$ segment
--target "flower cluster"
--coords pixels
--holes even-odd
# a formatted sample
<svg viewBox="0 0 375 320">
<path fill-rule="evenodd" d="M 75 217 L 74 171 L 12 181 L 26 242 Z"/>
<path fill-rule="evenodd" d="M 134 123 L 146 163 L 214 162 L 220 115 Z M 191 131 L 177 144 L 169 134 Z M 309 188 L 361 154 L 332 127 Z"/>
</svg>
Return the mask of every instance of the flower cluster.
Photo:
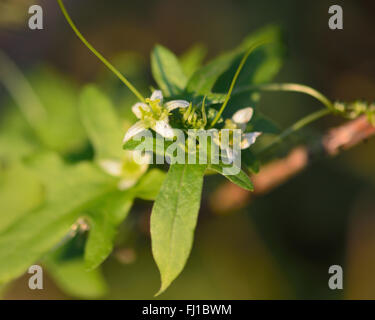
<svg viewBox="0 0 375 320">
<path fill-rule="evenodd" d="M 139 120 L 126 133 L 123 141 L 124 143 L 143 131 L 151 128 L 160 135 L 165 138 L 172 139 L 176 134 L 170 124 L 169 118 L 171 111 L 178 108 L 185 109 L 183 117 L 184 121 L 189 120 L 196 113 L 192 112 L 192 105 L 188 101 L 182 100 L 174 100 L 163 104 L 163 96 L 161 90 L 157 90 L 152 93 L 151 97 L 143 102 L 136 103 L 132 108 L 133 112 Z M 226 119 L 222 129 L 227 130 L 233 133 L 234 129 L 241 130 L 240 141 L 236 142 L 232 133 L 229 141 L 224 142 L 220 133 L 214 138 L 214 142 L 223 150 L 225 150 L 228 160 L 232 162 L 239 154 L 234 154 L 233 147 L 234 143 L 239 143 L 239 150 L 247 149 L 252 145 L 261 134 L 261 132 L 246 132 L 246 128 L 252 117 L 254 112 L 253 108 L 249 107 L 238 110 L 230 119 Z M 207 123 L 207 118 L 203 119 L 194 119 L 197 124 L 201 120 Z M 114 168 L 116 166 L 110 165 Z M 205 127 L 201 125 L 199 127 Z"/>
<path fill-rule="evenodd" d="M 187 108 L 190 103 L 184 100 L 174 100 L 163 104 L 163 96 L 161 90 L 155 90 L 149 99 L 146 99 L 146 103 L 138 102 L 132 108 L 133 112 L 139 120 L 128 130 L 124 138 L 123 142 L 126 142 L 139 133 L 150 128 L 165 138 L 173 138 L 174 134 L 172 128 L 169 124 L 169 115 L 172 110 L 179 108 Z"/>
<path fill-rule="evenodd" d="M 256 140 L 261 134 L 261 132 L 245 132 L 248 124 L 252 118 L 254 111 L 252 107 L 248 107 L 239 110 L 235 112 L 231 119 L 226 119 L 223 129 L 227 129 L 231 130 L 240 129 L 241 133 L 240 148 L 241 150 L 249 148 L 253 144 L 254 144 Z M 238 155 L 232 153 L 234 149 L 228 147 L 224 149 L 229 160 L 233 161 L 234 157 Z M 219 146 L 222 146 L 222 142 L 219 136 L 218 142 Z M 235 142 L 233 137 L 229 143 L 231 146 Z"/>
<path fill-rule="evenodd" d="M 338 101 L 334 102 L 333 107 L 335 112 L 345 117 L 350 119 L 354 119 L 363 114 L 367 115 L 368 118 L 371 123 L 375 125 L 375 103 L 368 103 L 367 101 L 359 100 L 355 100 L 357 101 L 349 102 L 350 103 Z"/>
</svg>

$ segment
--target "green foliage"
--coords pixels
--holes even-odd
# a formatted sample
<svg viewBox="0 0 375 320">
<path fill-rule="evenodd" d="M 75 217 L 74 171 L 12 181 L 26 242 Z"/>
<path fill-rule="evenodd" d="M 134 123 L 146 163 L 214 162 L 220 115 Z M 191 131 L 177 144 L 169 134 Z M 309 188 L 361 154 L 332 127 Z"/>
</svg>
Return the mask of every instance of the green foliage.
<svg viewBox="0 0 375 320">
<path fill-rule="evenodd" d="M 233 168 L 229 165 L 225 165 L 221 164 L 222 165 L 209 164 L 209 169 L 213 170 L 220 174 L 224 176 L 230 181 L 234 183 L 244 189 L 249 191 L 253 191 L 254 189 L 253 185 L 250 179 L 246 173 L 242 170 L 238 169 L 240 170 L 238 174 L 229 174 L 224 172 L 223 169 L 237 169 L 239 168 Z"/>
<path fill-rule="evenodd" d="M 77 257 L 73 259 L 63 260 L 58 259 L 58 257 L 53 257 L 45 260 L 44 264 L 47 268 L 48 273 L 52 276 L 58 286 L 66 293 L 73 297 L 89 299 L 99 298 L 105 295 L 108 291 L 106 282 L 99 269 L 87 271 L 85 267 L 85 263 L 82 258 Z"/>
<path fill-rule="evenodd" d="M 23 87 L 16 82 L 18 81 L 22 82 L 26 80 L 15 77 L 15 94 L 21 98 L 14 99 L 16 103 L 6 103 L 1 115 L 0 146 L 0 158 L 7 160 L 13 160 L 27 155 L 41 149 L 60 153 L 66 155 L 79 151 L 85 146 L 86 140 L 86 135 L 78 114 L 77 101 L 78 89 L 67 79 L 63 77 L 53 70 L 45 68 L 37 68 L 28 77 L 31 83 L 32 92 L 37 98 L 29 102 L 30 98 L 21 89 Z M 38 109 L 43 112 L 34 112 L 32 117 L 28 114 L 35 108 L 34 104 L 38 104 Z"/>
<path fill-rule="evenodd" d="M 203 61 L 207 53 L 207 48 L 202 44 L 198 44 L 196 45 L 195 45 L 186 52 L 180 57 L 180 62 L 183 70 L 187 78 L 190 78 L 195 71 L 199 68 L 200 68 Z"/>
<path fill-rule="evenodd" d="M 13 104 L 4 104 L 4 110 L 2 110 L 0 118 L 0 161 L 10 163 L 27 155 L 35 151 L 39 146 L 33 133 L 26 123 L 19 111 Z"/>
<path fill-rule="evenodd" d="M 108 256 L 112 251 L 115 238 L 117 234 L 117 229 L 120 224 L 127 216 L 135 198 L 140 198 L 146 200 L 154 200 L 166 175 L 158 169 L 152 169 L 140 180 L 138 184 L 125 192 L 116 191 L 109 195 L 107 195 L 94 207 L 87 211 L 90 228 L 90 232 L 85 249 L 85 261 L 87 270 L 91 270 L 99 266 Z"/>
<path fill-rule="evenodd" d="M 49 70 L 37 70 L 30 78 L 33 88 L 38 96 L 46 112 L 45 117 L 41 117 L 38 121 L 33 124 L 33 128 L 37 136 L 44 146 L 54 151 L 65 153 L 76 151 L 83 147 L 86 140 L 86 136 L 78 115 L 77 101 L 78 91 L 76 87 L 66 79 L 60 76 L 56 72 Z"/>
<path fill-rule="evenodd" d="M 170 168 L 166 178 L 155 201 L 151 217 L 151 226 L 152 248 L 153 254 L 161 275 L 161 287 L 158 294 L 162 293 L 180 273 L 185 265 L 191 250 L 193 242 L 194 232 L 196 226 L 202 190 L 204 173 L 206 169 L 205 165 L 187 165 L 173 164 Z"/>
<path fill-rule="evenodd" d="M 129 194 L 125 194 L 122 192 L 117 191 L 112 194 L 107 196 L 96 206 L 87 212 L 90 228 L 89 236 L 86 244 L 84 257 L 86 268 L 90 270 L 94 269 L 100 265 L 108 256 L 112 251 L 114 242 L 119 224 L 127 217 L 133 203 L 133 199 Z"/>
<path fill-rule="evenodd" d="M 250 56 L 243 70 L 237 83 L 237 86 L 255 84 L 261 83 L 269 80 L 274 76 L 281 66 L 282 62 L 282 56 L 283 48 L 281 42 L 281 37 L 280 30 L 276 27 L 272 26 L 259 31 L 247 37 L 240 46 L 229 52 L 225 53 L 211 61 L 206 65 L 195 72 L 189 80 L 186 88 L 188 92 L 193 92 L 197 94 L 205 94 L 211 92 L 226 92 L 233 77 L 240 60 L 247 49 L 256 43 L 262 41 L 268 41 L 270 44 L 258 48 L 254 54 Z"/>
<path fill-rule="evenodd" d="M 44 198 L 43 188 L 37 176 L 30 170 L 21 163 L 17 162 L 12 162 L 8 168 L 0 170 L 0 232 L 5 230 L 14 222 L 23 216 L 24 214 L 40 205 Z M 21 184 L 23 188 L 19 188 Z"/>
<path fill-rule="evenodd" d="M 366 101 L 362 100 L 356 100 L 351 102 L 347 102 L 335 101 L 332 106 L 334 113 L 338 114 L 344 117 L 349 119 L 353 119 L 357 118 L 362 115 L 366 115 L 369 122 L 375 125 L 375 103 L 370 103 Z"/>
<path fill-rule="evenodd" d="M 16 162 L 0 172 L 1 212 L 11 212 L 0 216 L 0 260 L 8 262 L 0 265 L 0 283 L 6 282 L 20 275 L 33 263 L 44 256 L 49 251 L 62 243 L 69 233 L 73 224 L 82 216 L 86 219 L 91 228 L 84 254 L 85 261 L 81 258 L 74 261 L 52 261 L 48 259 L 47 265 L 59 284 L 69 293 L 75 296 L 94 297 L 103 292 L 97 272 L 83 273 L 85 269 L 93 269 L 100 265 L 111 252 L 119 224 L 125 219 L 136 197 L 148 200 L 154 200 L 164 178 L 164 173 L 157 169 L 152 169 L 131 188 L 123 191 L 117 189 L 119 177 L 113 177 L 100 170 L 97 165 L 90 162 L 83 162 L 73 165 L 66 164 L 57 154 L 48 153 L 33 156 L 24 164 Z M 95 159 L 110 157 L 120 158 L 124 152 L 119 146 L 123 133 L 117 119 L 115 112 L 107 98 L 97 89 L 91 86 L 82 91 L 80 107 L 81 115 L 89 136 L 95 148 Z M 82 280 L 75 286 L 63 278 L 68 275 Z M 19 201 L 19 196 L 23 196 L 23 201 Z M 20 182 L 23 186 L 20 194 Z M 93 287 L 84 287 L 90 283 Z M 83 286 L 79 289 L 79 283 Z"/>
<path fill-rule="evenodd" d="M 151 169 L 148 173 L 144 175 L 137 185 L 134 186 L 131 192 L 136 197 L 140 199 L 147 200 L 155 200 L 160 190 L 161 186 L 164 181 L 165 177 L 165 173 L 163 171 L 156 169 Z"/>
<path fill-rule="evenodd" d="M 171 164 L 166 179 L 164 172 L 154 168 L 147 171 L 147 166 L 141 166 L 131 161 L 132 152 L 141 142 L 131 139 L 121 148 L 121 141 L 125 132 L 116 110 L 105 94 L 94 85 L 87 86 L 79 93 L 77 88 L 54 72 L 43 70 L 34 73 L 30 79 L 46 115 L 30 124 L 22 113 L 8 113 L 9 127 L 0 136 L 0 161 L 12 159 L 10 166 L 0 172 L 0 211 L 12 213 L 0 215 L 0 261 L 7 261 L 0 265 L 0 284 L 7 282 L 22 274 L 32 264 L 41 259 L 60 287 L 73 296 L 91 298 L 102 296 L 107 291 L 99 267 L 112 252 L 120 224 L 126 219 L 136 198 L 155 201 L 152 211 L 151 222 L 152 251 L 161 275 L 161 286 L 159 294 L 166 290 L 182 271 L 191 251 L 200 205 L 204 176 L 207 169 L 215 171 L 246 190 L 253 191 L 253 186 L 247 174 L 242 170 L 234 176 L 223 172 L 225 165 Z M 281 66 L 283 50 L 279 28 L 269 27 L 247 37 L 241 45 L 202 66 L 206 50 L 203 46 L 195 46 L 179 59 L 165 47 L 157 45 L 151 55 L 152 74 L 157 85 L 167 100 L 182 99 L 191 102 L 191 115 L 206 116 L 210 123 L 218 115 L 218 105 L 225 101 L 228 88 L 244 54 L 251 46 L 260 41 L 271 42 L 255 50 L 244 65 L 226 109 L 217 123 L 219 128 L 223 127 L 225 118 L 230 118 L 238 108 L 255 104 L 259 98 L 258 92 L 247 90 L 237 93 L 235 89 L 268 81 L 274 76 Z M 80 251 L 72 256 L 66 255 L 70 242 L 77 238 L 71 226 L 77 227 L 77 221 L 83 221 L 90 228 Z M 253 120 L 248 125 L 247 130 L 273 134 L 278 133 L 278 127 L 256 110 Z M 249 152 L 243 159 L 247 167 L 253 171 L 257 170 L 257 159 Z M 69 164 L 65 159 L 75 152 L 87 160 Z M 112 173 L 104 163 L 109 160 L 122 169 L 120 173 Z M 177 110 L 170 113 L 171 123 L 179 123 L 181 114 Z M 94 150 L 94 157 L 86 154 L 88 139 Z M 140 98 L 137 90 L 129 83 L 128 88 Z M 152 138 L 155 147 L 159 139 Z M 127 78 L 120 78 L 124 83 L 128 83 Z M 163 151 L 170 144 L 165 143 Z M 201 107 L 205 98 L 205 108 Z M 17 201 L 21 196 L 23 201 Z M 23 188 L 18 190 L 21 183 Z"/>
<path fill-rule="evenodd" d="M 151 216 L 151 230 L 152 252 L 161 276 L 161 286 L 158 294 L 164 292 L 183 270 L 191 251 L 200 207 L 204 176 L 209 170 L 222 175 L 245 190 L 253 191 L 254 187 L 248 175 L 242 168 L 252 172 L 259 172 L 259 156 L 251 150 L 241 152 L 242 167 L 237 174 L 227 171 L 233 166 L 221 164 L 171 164 L 167 175 L 158 169 L 135 163 L 132 151 L 143 142 L 131 139 L 121 146 L 125 126 L 129 127 L 135 118 L 128 117 L 132 100 L 125 94 L 119 94 L 116 105 L 126 104 L 122 121 L 107 95 L 94 85 L 86 86 L 80 93 L 76 86 L 52 70 L 38 69 L 30 76 L 33 100 L 23 96 L 20 87 L 27 87 L 15 68 L 11 67 L 3 74 L 15 76 L 7 84 L 17 99 L 18 111 L 8 110 L 2 115 L 0 140 L 0 286 L 25 272 L 31 264 L 41 260 L 59 287 L 74 297 L 95 298 L 102 296 L 108 291 L 99 267 L 112 252 L 120 226 L 126 219 L 136 199 L 155 200 Z M 195 46 L 179 58 L 167 48 L 157 44 L 151 55 L 151 69 L 155 82 L 167 100 L 187 100 L 176 108 L 143 98 L 142 94 L 84 38 L 70 18 L 61 0 L 58 1 L 64 15 L 79 39 L 121 80 L 140 102 L 148 103 L 140 113 L 142 127 L 155 128 L 156 124 L 161 126 L 160 134 L 170 135 L 172 128 L 183 129 L 185 134 L 189 128 L 204 129 L 241 128 L 241 148 L 248 148 L 259 134 L 244 135 L 250 131 L 273 135 L 280 133 L 279 127 L 255 108 L 260 98 L 259 85 L 270 81 L 281 67 L 285 50 L 280 29 L 272 25 L 247 36 L 239 46 L 202 65 L 207 49 L 201 45 Z M 332 112 L 351 118 L 366 114 L 371 122 L 375 122 L 375 105 L 362 101 L 333 104 L 321 94 L 305 86 L 290 84 L 267 88 L 308 93 L 324 104 L 328 108 L 304 119 L 276 138 L 284 137 L 322 116 Z M 160 148 L 161 139 L 149 137 L 159 156 L 174 156 L 165 152 L 174 141 L 164 141 Z M 130 74 L 139 68 L 139 57 L 124 54 L 120 60 L 126 63 Z M 117 96 L 115 83 L 108 83 L 112 94 Z M 254 109 L 248 108 L 234 120 L 236 111 L 249 106 Z M 220 137 L 209 141 L 222 147 Z M 151 114 L 146 124 L 144 113 Z M 195 153 L 204 152 L 203 147 Z"/>
<path fill-rule="evenodd" d="M 246 130 L 249 131 L 253 131 L 260 132 L 268 134 L 279 134 L 281 131 L 278 125 L 276 124 L 266 116 L 261 113 L 261 112 L 257 111 L 251 121 L 247 126 Z"/>
<path fill-rule="evenodd" d="M 48 155 L 35 158 L 30 166 L 37 173 L 46 189 L 46 199 L 44 205 L 32 211 L 6 229 L 0 236 L 0 260 L 8 262 L 0 265 L 0 284 L 22 274 L 26 269 L 46 252 L 51 249 L 61 241 L 81 214 L 103 196 L 114 188 L 113 178 L 107 176 L 89 163 L 82 163 L 72 166 L 66 166 L 56 155 Z"/>
<path fill-rule="evenodd" d="M 201 68 L 200 65 L 205 53 L 203 49 L 198 47 L 191 50 L 180 59 L 182 68 L 173 54 L 161 46 L 155 48 L 152 55 L 152 69 L 155 80 L 166 96 L 191 101 L 196 105 L 200 106 L 205 95 L 206 97 L 206 106 L 218 104 L 224 102 L 229 85 L 244 53 L 253 45 L 261 41 L 270 42 L 256 49 L 246 62 L 235 87 L 260 83 L 270 80 L 280 68 L 282 61 L 283 49 L 280 30 L 275 27 L 268 27 L 246 38 L 244 42 L 237 48 L 220 56 Z M 205 166 L 191 165 L 175 165 L 171 166 L 166 180 L 155 202 L 151 219 L 151 231 L 153 254 L 160 271 L 162 284 L 159 293 L 164 291 L 183 269 L 191 249 L 197 213 L 199 208 L 200 196 Z M 247 130 L 257 131 L 274 134 L 278 132 L 277 126 L 258 111 L 248 126 Z M 237 175 L 223 174 L 224 165 L 209 165 L 210 169 L 224 176 L 234 183 L 249 191 L 253 191 L 253 186 L 247 174 L 241 170 Z M 242 107 L 250 105 L 258 98 L 259 94 L 255 97 L 256 92 L 247 92 L 237 94 L 231 99 L 227 109 L 232 113 Z M 254 172 L 258 170 L 258 162 L 248 153 L 244 159 L 250 170 Z M 142 141 L 129 140 L 123 147 L 128 150 L 134 150 Z M 191 79 L 186 81 L 186 77 L 181 75 L 182 71 Z M 158 139 L 153 139 L 154 150 Z"/>
<path fill-rule="evenodd" d="M 96 160 L 104 159 L 119 158 L 121 157 L 123 153 L 119 147 L 124 133 L 119 122 L 118 117 L 109 100 L 99 89 L 92 85 L 84 88 L 81 93 L 79 107 L 81 118 L 88 134 L 90 140 L 94 147 Z"/>
<path fill-rule="evenodd" d="M 164 93 L 166 97 L 173 95 L 177 95 L 181 93 L 184 88 L 186 84 L 187 79 L 181 67 L 177 57 L 170 51 L 161 45 L 157 45 L 154 49 L 151 56 L 151 64 L 153 77 L 160 88 Z"/>
</svg>

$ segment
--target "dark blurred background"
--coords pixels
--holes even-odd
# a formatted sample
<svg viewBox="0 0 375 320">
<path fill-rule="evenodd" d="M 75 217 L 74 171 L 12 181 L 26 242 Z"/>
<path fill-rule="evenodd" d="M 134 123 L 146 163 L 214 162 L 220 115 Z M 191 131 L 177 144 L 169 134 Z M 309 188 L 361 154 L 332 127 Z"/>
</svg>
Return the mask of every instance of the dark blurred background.
<svg viewBox="0 0 375 320">
<path fill-rule="evenodd" d="M 161 298 L 168 299 L 242 299 L 265 298 L 278 299 L 375 298 L 375 141 L 371 140 L 334 159 L 322 160 L 271 193 L 235 210 L 216 212 L 209 204 L 211 193 L 223 180 L 219 178 L 208 178 L 193 251 L 185 270 Z M 269 24 L 278 24 L 284 29 L 288 50 L 284 67 L 275 80 L 279 82 L 297 82 L 312 86 L 333 99 L 350 100 L 360 98 L 375 101 L 375 1 L 341 1 L 261 0 L 254 1 L 202 0 L 142 0 L 134 1 L 66 0 L 65 4 L 81 31 L 105 57 L 112 58 L 123 52 L 138 52 L 148 64 L 149 51 L 158 42 L 180 55 L 196 43 L 207 44 L 209 58 L 236 45 L 250 32 Z M 0 48 L 8 54 L 25 73 L 41 64 L 51 66 L 80 85 L 101 77 L 113 77 L 76 37 L 65 21 L 55 0 L 39 1 L 44 10 L 44 30 L 32 31 L 27 28 L 27 7 L 37 1 L 19 0 L 0 0 Z M 151 256 L 147 227 L 150 204 L 139 203 L 131 214 L 140 217 L 133 227 L 139 230 L 138 235 L 116 251 L 104 265 L 104 272 L 110 286 L 109 298 L 151 298 L 158 286 L 158 272 Z M 310 98 L 299 94 L 269 93 L 262 97 L 260 109 L 284 127 L 317 108 L 317 103 Z M 14 283 L 6 298 L 62 298 L 66 297 L 50 280 L 46 284 L 46 290 L 36 293 L 28 289 L 23 279 Z M 328 7 L 334 4 L 342 5 L 344 13 L 344 30 L 331 31 L 328 27 Z M 344 291 L 328 289 L 328 267 L 334 264 L 342 265 L 344 272 Z M 327 118 L 312 126 L 317 130 L 324 130 L 338 123 L 336 119 Z M 148 70 L 145 77 L 152 81 Z M 1 87 L 0 95 L 7 95 Z"/>
</svg>

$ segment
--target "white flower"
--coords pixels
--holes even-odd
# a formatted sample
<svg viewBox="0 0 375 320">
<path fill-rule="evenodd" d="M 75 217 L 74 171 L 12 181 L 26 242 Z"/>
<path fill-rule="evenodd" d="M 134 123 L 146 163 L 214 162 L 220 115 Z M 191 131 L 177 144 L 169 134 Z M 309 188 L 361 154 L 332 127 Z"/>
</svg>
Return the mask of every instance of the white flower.
<svg viewBox="0 0 375 320">
<path fill-rule="evenodd" d="M 238 110 L 232 117 L 232 120 L 243 132 L 246 128 L 247 123 L 251 120 L 251 119 L 253 115 L 253 108 L 249 107 Z"/>
<path fill-rule="evenodd" d="M 250 147 L 262 133 L 260 132 L 251 132 L 245 133 L 246 128 L 247 124 L 251 119 L 254 113 L 253 108 L 249 107 L 238 110 L 232 117 L 232 119 L 227 120 L 224 129 L 239 129 L 243 132 L 241 134 L 240 149 L 246 149 Z M 226 152 L 228 158 L 231 162 L 236 155 L 233 154 L 233 150 L 228 146 L 224 148 Z"/>
<path fill-rule="evenodd" d="M 120 178 L 118 183 L 118 187 L 121 191 L 132 187 L 147 170 L 149 161 L 145 160 L 143 164 L 140 164 L 134 161 L 133 155 L 133 151 L 124 151 L 124 156 L 120 159 L 104 159 L 99 161 L 100 167 L 107 173 L 112 176 Z M 151 157 L 147 153 L 144 157 Z"/>
<path fill-rule="evenodd" d="M 139 133 L 146 129 L 150 128 L 152 129 L 165 138 L 173 138 L 174 134 L 172 127 L 169 124 L 169 113 L 173 110 L 179 108 L 184 108 L 188 107 L 190 103 L 184 100 L 174 100 L 163 104 L 163 96 L 161 90 L 155 90 L 149 99 L 146 99 L 146 103 L 142 102 L 137 103 L 132 107 L 132 111 L 136 116 L 140 120 L 133 125 L 126 133 L 123 142 L 123 144 Z"/>
<path fill-rule="evenodd" d="M 262 133 L 260 132 L 255 132 L 243 133 L 246 129 L 247 124 L 251 119 L 254 113 L 253 108 L 249 107 L 238 110 L 232 117 L 232 121 L 237 126 L 235 127 L 242 130 L 241 141 L 241 149 L 246 149 L 250 147 Z"/>
</svg>

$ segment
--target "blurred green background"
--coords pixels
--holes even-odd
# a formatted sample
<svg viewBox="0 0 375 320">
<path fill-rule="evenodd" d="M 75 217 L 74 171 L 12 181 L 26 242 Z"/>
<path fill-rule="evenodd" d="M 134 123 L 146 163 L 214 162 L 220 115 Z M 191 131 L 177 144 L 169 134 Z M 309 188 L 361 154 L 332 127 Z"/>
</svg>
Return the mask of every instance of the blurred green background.
<svg viewBox="0 0 375 320">
<path fill-rule="evenodd" d="M 209 203 L 217 187 L 225 181 L 219 177 L 207 177 L 193 251 L 184 272 L 160 299 L 348 299 L 375 298 L 375 138 L 334 159 L 323 159 L 272 192 L 249 203 L 239 204 L 237 209 L 221 212 Z M 145 90 L 151 82 L 149 52 L 156 43 L 162 43 L 180 56 L 197 42 L 207 46 L 209 58 L 236 45 L 250 32 L 269 24 L 278 24 L 284 29 L 288 50 L 285 65 L 275 81 L 282 82 L 298 82 L 312 86 L 333 99 L 350 100 L 361 98 L 371 101 L 375 100 L 375 38 L 375 1 L 327 1 L 273 0 L 239 1 L 217 0 L 141 0 L 135 1 L 65 0 L 67 7 L 79 28 L 95 47 L 118 66 L 137 86 Z M 55 1 L 39 1 L 44 10 L 44 31 L 32 31 L 27 28 L 27 7 L 37 1 L 19 0 L 0 0 L 0 46 L 36 87 L 42 72 L 57 74 L 64 78 L 74 99 L 75 90 L 87 82 L 97 82 L 110 95 L 125 120 L 129 115 L 128 108 L 134 101 L 128 91 L 77 39 L 64 20 Z M 102 267 L 109 286 L 109 294 L 104 298 L 121 299 L 151 299 L 159 286 L 159 275 L 151 254 L 148 226 L 151 203 L 138 201 L 122 228 L 115 251 Z M 317 103 L 310 98 L 299 94 L 267 93 L 262 98 L 260 106 L 261 110 L 284 127 L 317 108 Z M 44 290 L 31 291 L 27 286 L 26 276 L 14 282 L 4 298 L 49 299 L 69 298 L 47 276 Z M 328 7 L 333 4 L 341 4 L 344 11 L 344 31 L 333 31 L 328 28 Z M 344 272 L 344 290 L 333 291 L 328 288 L 328 267 L 334 264 L 342 265 Z M 0 129 L 6 131 L 5 108 L 15 108 L 6 90 L 0 86 Z M 338 124 L 341 120 L 326 118 L 308 129 L 321 131 Z M 63 107 L 66 97 L 57 93 L 50 98 Z M 84 157 L 91 156 L 88 149 Z"/>
</svg>

